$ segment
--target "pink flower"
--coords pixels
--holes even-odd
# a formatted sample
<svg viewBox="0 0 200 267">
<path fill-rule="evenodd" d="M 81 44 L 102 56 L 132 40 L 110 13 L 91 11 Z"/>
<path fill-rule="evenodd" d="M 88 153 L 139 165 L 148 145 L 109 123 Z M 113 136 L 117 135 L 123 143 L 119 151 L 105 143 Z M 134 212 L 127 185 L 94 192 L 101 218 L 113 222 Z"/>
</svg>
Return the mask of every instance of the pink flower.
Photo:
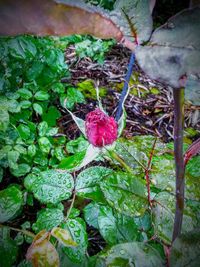
<svg viewBox="0 0 200 267">
<path fill-rule="evenodd" d="M 102 111 L 99 109 L 95 109 L 95 110 L 87 114 L 86 119 L 85 125 L 86 127 L 86 134 L 88 139 L 91 144 L 97 147 L 103 147 L 103 146 L 112 144 L 117 138 L 117 129 L 118 127 L 116 122 L 114 118 L 107 115 Z"/>
</svg>

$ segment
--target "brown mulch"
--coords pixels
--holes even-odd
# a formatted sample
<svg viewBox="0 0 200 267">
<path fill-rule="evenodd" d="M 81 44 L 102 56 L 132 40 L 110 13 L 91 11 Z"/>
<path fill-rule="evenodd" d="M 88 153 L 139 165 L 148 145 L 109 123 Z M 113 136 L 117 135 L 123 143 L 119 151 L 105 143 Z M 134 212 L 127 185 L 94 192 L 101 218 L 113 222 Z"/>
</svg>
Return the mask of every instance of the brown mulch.
<svg viewBox="0 0 200 267">
<path fill-rule="evenodd" d="M 127 114 L 127 124 L 123 134 L 126 138 L 136 135 L 145 135 L 150 134 L 160 137 L 163 141 L 167 142 L 173 139 L 173 102 L 172 89 L 148 78 L 136 64 L 135 69 L 138 75 L 139 84 L 132 85 L 137 89 L 137 95 L 130 94 L 125 102 L 125 106 Z M 69 69 L 71 73 L 71 82 L 74 86 L 79 82 L 89 79 L 99 82 L 99 85 L 107 88 L 108 92 L 106 97 L 102 101 L 109 114 L 114 116 L 119 98 L 120 94 L 116 89 L 116 85 L 123 82 L 125 77 L 130 55 L 130 51 L 120 45 L 115 45 L 107 55 L 103 65 L 93 62 L 90 58 L 78 59 L 75 54 L 74 46 L 68 47 L 66 51 L 66 61 L 69 66 Z M 200 133 L 200 107 L 190 105 L 189 103 L 185 103 L 185 128 L 192 127 Z M 70 115 L 64 111 L 60 124 L 64 130 L 65 134 L 71 139 L 75 138 L 80 134 Z M 89 99 L 86 104 L 80 104 L 76 106 L 75 113 L 78 116 L 84 119 L 85 115 L 96 107 L 97 103 L 96 101 Z M 149 91 L 154 87 L 160 90 L 160 94 L 153 94 Z M 147 92 L 146 96 L 142 95 L 145 91 Z"/>
</svg>

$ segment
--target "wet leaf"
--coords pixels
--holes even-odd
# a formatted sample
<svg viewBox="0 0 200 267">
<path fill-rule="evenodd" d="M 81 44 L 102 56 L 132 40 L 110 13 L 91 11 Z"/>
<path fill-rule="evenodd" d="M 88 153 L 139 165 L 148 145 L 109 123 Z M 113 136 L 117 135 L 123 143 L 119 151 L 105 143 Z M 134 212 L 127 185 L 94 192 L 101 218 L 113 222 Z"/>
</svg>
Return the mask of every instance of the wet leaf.
<svg viewBox="0 0 200 267">
<path fill-rule="evenodd" d="M 40 148 L 43 153 L 47 154 L 49 153 L 52 146 L 52 145 L 48 138 L 46 137 L 42 137 L 38 139 L 38 143 Z"/>
<path fill-rule="evenodd" d="M 89 145 L 88 141 L 82 136 L 81 136 L 74 140 L 70 140 L 66 145 L 66 148 L 69 153 L 75 154 L 75 153 L 83 151 L 87 149 Z"/>
<path fill-rule="evenodd" d="M 200 231 L 199 229 L 195 229 L 194 231 L 183 234 L 174 241 L 171 249 L 170 256 L 170 266 L 174 267 L 185 266 L 192 267 L 196 267 L 199 265 L 200 259 Z"/>
<path fill-rule="evenodd" d="M 58 227 L 54 227 L 51 231 L 51 235 L 55 237 L 63 246 L 72 247 L 76 247 L 77 245 L 77 243 L 73 241 L 73 240 L 69 232 L 65 229 L 60 228 Z"/>
<path fill-rule="evenodd" d="M 101 189 L 109 205 L 115 209 L 119 212 L 131 216 L 139 216 L 143 214 L 147 207 L 146 191 L 146 187 L 143 181 L 138 178 L 134 177 L 132 174 L 128 174 L 124 172 L 114 172 L 108 176 L 106 180 L 102 181 L 100 184 Z"/>
<path fill-rule="evenodd" d="M 25 179 L 24 184 L 26 188 L 34 194 L 35 198 L 42 202 L 43 203 L 50 203 L 55 204 L 63 200 L 67 199 L 71 196 L 74 185 L 73 177 L 67 171 L 57 170 L 50 170 L 42 172 L 38 174 L 29 174 Z"/>
<path fill-rule="evenodd" d="M 80 166 L 80 165 L 84 158 L 86 153 L 85 149 L 84 151 L 82 151 L 78 152 L 71 156 L 65 157 L 67 158 L 62 159 L 58 167 L 61 169 L 72 171 L 73 170 L 77 167 Z"/>
<path fill-rule="evenodd" d="M 129 242 L 131 243 L 127 243 L 119 244 L 114 246 L 103 255 L 101 255 L 97 261 L 98 262 L 96 263 L 101 262 L 101 264 L 96 266 L 103 266 L 101 267 L 112 266 L 117 266 L 124 267 L 128 266 L 143 267 L 147 267 L 164 266 L 164 261 L 161 257 L 159 253 L 151 246 L 147 244 L 138 242 Z"/>
<path fill-rule="evenodd" d="M 112 169 L 104 168 L 106 167 L 97 166 L 96 167 L 92 167 L 88 168 L 80 173 L 77 177 L 76 182 L 76 187 L 77 195 L 81 196 L 82 197 L 92 199 L 96 201 L 104 202 L 104 197 L 102 193 L 100 188 L 99 183 L 111 173 L 113 172 Z"/>
<path fill-rule="evenodd" d="M 38 213 L 38 217 L 37 220 L 32 226 L 33 230 L 37 233 L 44 229 L 47 231 L 49 231 L 53 229 L 53 228 L 57 226 L 63 221 L 64 217 L 62 210 L 61 210 L 57 208 L 45 208 L 47 209 L 43 209 Z"/>
<path fill-rule="evenodd" d="M 42 101 L 48 100 L 50 96 L 47 92 L 43 91 L 37 91 L 35 95 L 34 94 L 34 98 L 37 100 Z"/>
<path fill-rule="evenodd" d="M 87 237 L 86 228 L 84 221 L 80 218 L 75 218 L 77 219 L 72 219 L 66 220 L 68 221 L 61 226 L 61 227 L 69 231 L 71 235 L 73 240 L 77 243 L 77 247 L 69 248 L 71 247 L 63 247 L 63 249 L 64 253 L 68 256 L 71 261 L 76 263 L 80 262 L 84 259 L 88 243 Z"/>
<path fill-rule="evenodd" d="M 23 197 L 22 193 L 18 188 L 17 186 L 13 185 L 11 185 L 11 186 L 1 191 L 0 192 L 0 222 L 2 223 L 12 219 L 16 217 L 21 209 L 21 208 L 23 204 Z"/>
<path fill-rule="evenodd" d="M 50 243 L 49 238 L 50 233 L 49 233 L 44 230 L 40 232 L 39 232 L 35 238 L 34 239 L 32 244 L 29 248 L 26 255 L 27 260 L 31 261 L 33 265 L 33 267 L 58 267 L 59 265 L 59 257 L 57 252 L 54 246 Z"/>
<path fill-rule="evenodd" d="M 33 106 L 34 111 L 38 114 L 41 115 L 43 114 L 43 110 L 42 106 L 37 103 L 34 103 Z"/>
</svg>

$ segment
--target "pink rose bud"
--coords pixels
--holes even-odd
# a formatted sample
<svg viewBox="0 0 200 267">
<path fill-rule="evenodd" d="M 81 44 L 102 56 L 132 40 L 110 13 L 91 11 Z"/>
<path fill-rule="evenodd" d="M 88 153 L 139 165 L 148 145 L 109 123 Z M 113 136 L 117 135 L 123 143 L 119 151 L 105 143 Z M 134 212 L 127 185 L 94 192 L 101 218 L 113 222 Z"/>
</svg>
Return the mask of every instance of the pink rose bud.
<svg viewBox="0 0 200 267">
<path fill-rule="evenodd" d="M 103 147 L 103 146 L 112 144 L 117 138 L 117 124 L 114 118 L 107 115 L 99 109 L 95 109 L 95 110 L 87 114 L 86 119 L 86 134 L 88 139 L 90 143 L 97 147 Z"/>
</svg>

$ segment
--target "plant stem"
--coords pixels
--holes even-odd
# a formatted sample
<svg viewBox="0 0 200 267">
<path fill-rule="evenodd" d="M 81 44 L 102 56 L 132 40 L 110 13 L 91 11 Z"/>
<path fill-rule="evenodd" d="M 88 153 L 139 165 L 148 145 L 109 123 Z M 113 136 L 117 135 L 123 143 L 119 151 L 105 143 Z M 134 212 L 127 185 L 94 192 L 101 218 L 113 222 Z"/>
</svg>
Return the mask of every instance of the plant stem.
<svg viewBox="0 0 200 267">
<path fill-rule="evenodd" d="M 27 230 L 17 228 L 4 225 L 0 224 L 0 228 L 5 227 L 7 227 L 14 231 L 20 232 L 30 237 L 34 238 L 35 236 L 36 235 L 31 232 Z"/>
<path fill-rule="evenodd" d="M 181 233 L 182 221 L 183 217 L 184 203 L 184 168 L 183 147 L 183 134 L 184 112 L 184 88 L 179 88 L 181 89 L 175 89 L 173 90 L 174 100 L 174 153 L 175 157 L 176 173 L 176 209 L 175 213 L 174 226 L 172 240 L 173 242 Z"/>
<path fill-rule="evenodd" d="M 67 221 L 70 215 L 72 208 L 73 208 L 76 196 L 76 192 L 74 190 L 72 200 L 69 208 L 67 212 L 66 218 L 65 221 Z"/>
<path fill-rule="evenodd" d="M 130 59 L 128 66 L 128 68 L 125 79 L 124 86 L 122 90 L 122 91 L 119 102 L 117 109 L 115 120 L 116 119 L 117 122 L 120 118 L 122 113 L 124 101 L 125 101 L 125 98 L 127 95 L 128 86 L 130 81 L 131 75 L 132 74 L 135 61 L 135 57 L 134 53 L 132 53 Z"/>
<path fill-rule="evenodd" d="M 124 161 L 116 152 L 112 150 L 111 152 L 111 150 L 107 152 L 109 153 L 109 154 L 112 158 L 113 159 L 114 159 L 119 162 L 122 167 L 129 173 L 133 173 L 133 172 L 131 168 L 131 167 L 128 166 Z"/>
</svg>

